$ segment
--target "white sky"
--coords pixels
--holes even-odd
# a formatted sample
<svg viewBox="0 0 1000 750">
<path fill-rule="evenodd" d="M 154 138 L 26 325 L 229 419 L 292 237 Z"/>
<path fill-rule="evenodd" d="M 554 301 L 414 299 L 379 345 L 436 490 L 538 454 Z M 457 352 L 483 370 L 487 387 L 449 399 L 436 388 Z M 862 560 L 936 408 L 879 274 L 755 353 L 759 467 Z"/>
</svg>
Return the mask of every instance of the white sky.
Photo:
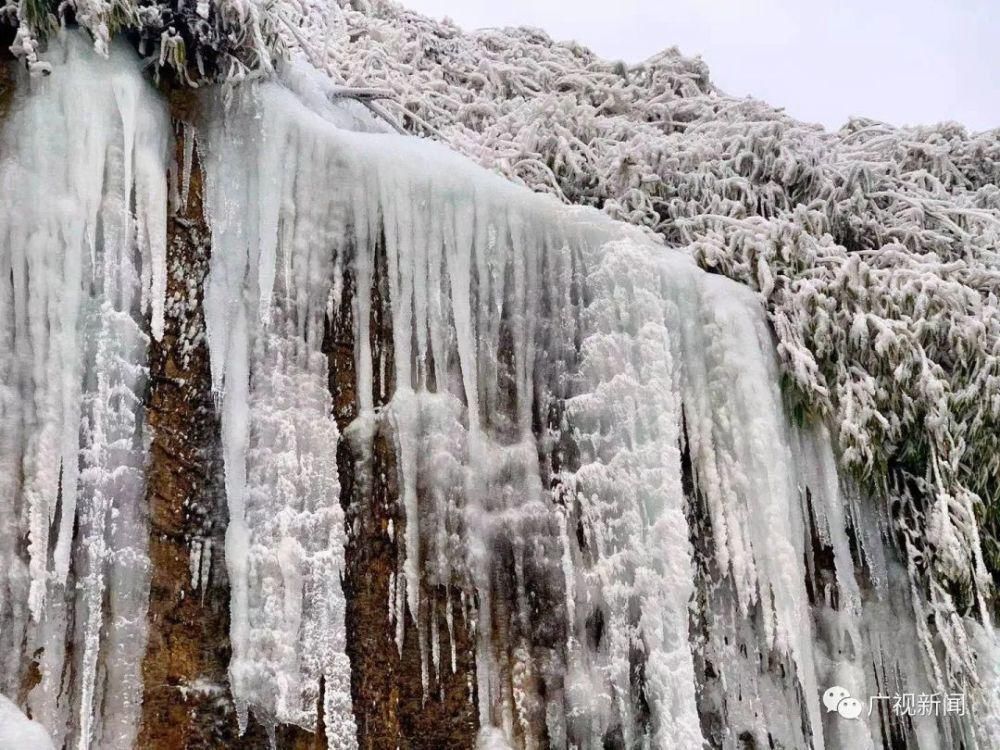
<svg viewBox="0 0 1000 750">
<path fill-rule="evenodd" d="M 795 117 L 837 128 L 852 114 L 865 115 L 900 125 L 955 120 L 976 131 L 1000 126 L 1000 0 L 662 0 L 401 0 L 406 6 L 436 18 L 447 16 L 466 29 L 494 26 L 527 25 L 543 28 L 556 40 L 575 39 L 605 57 L 637 63 L 664 48 L 676 45 L 686 55 L 700 54 L 708 64 L 715 84 L 732 95 L 752 95 L 784 108 Z"/>
</svg>

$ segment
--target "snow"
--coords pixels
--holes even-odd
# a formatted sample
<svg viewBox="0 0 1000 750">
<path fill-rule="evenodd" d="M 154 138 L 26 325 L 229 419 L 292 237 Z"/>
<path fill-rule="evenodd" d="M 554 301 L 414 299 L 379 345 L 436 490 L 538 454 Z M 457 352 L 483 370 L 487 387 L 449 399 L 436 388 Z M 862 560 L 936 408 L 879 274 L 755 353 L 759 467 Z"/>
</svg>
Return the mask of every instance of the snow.
<svg viewBox="0 0 1000 750">
<path fill-rule="evenodd" d="M 0 748 L 11 750 L 55 750 L 55 746 L 42 725 L 27 718 L 12 702 L 0 694 Z"/>
<path fill-rule="evenodd" d="M 29 3 L 6 4 L 4 21 L 16 27 L 16 36 L 9 50 L 22 61 L 33 76 L 40 77 L 55 72 L 47 47 L 65 26 L 78 26 L 90 35 L 94 52 L 107 59 L 117 42 L 113 35 L 127 32 L 148 67 L 152 68 L 157 79 L 166 78 L 194 87 L 215 81 L 236 81 L 270 72 L 279 52 L 284 49 L 282 38 L 301 39 L 295 27 L 300 18 L 314 17 L 313 8 L 316 0 L 295 0 L 280 9 L 258 0 L 217 0 L 211 3 L 201 0 L 192 6 L 171 3 L 153 4 L 128 1 L 112 4 L 98 0 L 75 0 L 72 5 L 59 7 Z"/>
</svg>

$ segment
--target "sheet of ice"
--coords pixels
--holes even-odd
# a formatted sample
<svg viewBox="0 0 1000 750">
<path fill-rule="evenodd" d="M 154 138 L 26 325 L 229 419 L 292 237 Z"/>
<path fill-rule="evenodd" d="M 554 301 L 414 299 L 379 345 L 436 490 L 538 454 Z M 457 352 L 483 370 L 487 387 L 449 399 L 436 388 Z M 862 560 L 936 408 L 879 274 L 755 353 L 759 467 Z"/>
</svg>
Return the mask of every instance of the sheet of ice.
<svg viewBox="0 0 1000 750">
<path fill-rule="evenodd" d="M 162 331 L 165 278 L 167 121 L 163 104 L 143 77 L 133 54 L 116 46 L 107 60 L 95 56 L 82 36 L 67 32 L 51 42 L 49 56 L 56 70 L 51 77 L 19 79 L 0 137 L 0 311 L 0 420 L 4 440 L 0 486 L 0 535 L 27 541 L 27 555 L 4 543 L 0 568 L 0 639 L 9 667 L 0 678 L 3 693 L 16 694 L 16 682 L 32 657 L 39 660 L 40 680 L 26 696 L 33 717 L 51 731 L 57 746 L 127 748 L 134 740 L 142 691 L 140 667 L 145 641 L 148 587 L 143 472 L 145 457 L 143 401 L 146 379 L 147 319 L 155 336 Z"/>
<path fill-rule="evenodd" d="M 529 641 L 532 581 L 559 571 L 558 590 L 566 591 L 564 563 L 572 567 L 564 536 L 552 540 L 551 530 L 565 523 L 565 512 L 544 489 L 532 424 L 555 392 L 565 391 L 576 322 L 569 302 L 576 253 L 618 232 L 592 213 L 575 214 L 487 175 L 439 147 L 393 136 L 361 135 L 336 129 L 280 87 L 262 87 L 252 105 L 260 107 L 264 133 L 261 153 L 281 143 L 285 171 L 276 175 L 260 170 L 272 184 L 293 179 L 309 183 L 313 190 L 284 203 L 279 194 L 254 194 L 265 212 L 282 204 L 282 219 L 268 221 L 268 234 L 220 264 L 217 281 L 256 276 L 256 282 L 218 295 L 247 308 L 260 304 L 259 318 L 267 324 L 267 289 L 274 274 L 271 255 L 274 227 L 299 222 L 298 213 L 327 216 L 328 225 L 313 233 L 335 238 L 346 222 L 358 289 L 359 403 L 364 411 L 374 403 L 367 322 L 376 243 L 386 250 L 392 308 L 395 394 L 385 412 L 396 432 L 406 533 L 402 545 L 405 561 L 388 609 L 399 627 L 405 605 L 418 626 L 425 687 L 439 633 L 426 633 L 427 612 L 445 603 L 425 598 L 423 580 L 449 581 L 442 540 L 449 515 L 462 510 L 468 532 L 463 555 L 477 600 L 478 672 L 481 720 L 538 744 L 548 730 L 546 715 L 556 715 L 540 693 L 539 652 Z M 630 481 L 629 524 L 617 532 L 592 588 L 609 597 L 605 613 L 641 600 L 639 621 L 613 621 L 610 651 L 601 655 L 608 682 L 571 684 L 565 715 L 590 711 L 593 693 L 615 686 L 614 706 L 605 720 L 568 730 L 586 741 L 612 728 L 612 713 L 630 741 L 643 731 L 633 725 L 639 698 L 629 672 L 629 653 L 639 647 L 634 630 L 642 632 L 658 745 L 665 745 L 671 736 L 699 738 L 686 625 L 690 588 L 679 474 L 667 468 L 678 463 L 678 426 L 665 340 L 638 342 L 647 359 L 631 403 L 655 394 L 664 416 L 643 427 L 651 434 L 641 447 L 630 448 L 628 425 L 608 445 L 623 454 L 605 466 L 598 460 L 580 480 L 597 482 L 604 471 L 609 515 L 622 510 L 611 490 L 615 481 Z M 461 461 L 466 465 L 463 494 L 442 499 L 443 492 Z M 577 644 L 593 611 L 581 609 L 576 623 L 562 624 Z M 463 429 L 439 395 L 451 392 L 451 403 L 466 404 Z M 220 304 L 213 330 L 223 339 L 232 329 Z M 308 137 L 308 165 L 296 159 L 303 150 L 288 144 Z M 555 354 L 557 365 L 537 373 L 538 359 Z M 634 560 L 630 548 L 638 536 L 651 538 Z M 221 200 L 213 214 L 246 214 Z M 512 686 L 497 681 L 509 669 L 523 676 Z M 501 579 L 511 563 L 516 573 L 513 592 Z M 231 195 L 244 181 L 218 178 Z M 591 373 L 594 389 L 616 372 Z M 514 622 L 494 620 L 494 607 L 503 608 Z M 443 455 L 448 469 L 418 456 Z M 497 587 L 514 601 L 494 601 Z M 608 382 L 606 400 L 614 399 L 616 382 Z M 235 624 L 253 616 L 234 611 Z M 567 610 L 565 593 L 559 593 L 559 606 Z M 216 339 L 217 352 L 232 346 Z M 638 594 L 627 588 L 637 578 Z M 244 605 L 234 594 L 234 610 Z"/>
<path fill-rule="evenodd" d="M 480 740 L 522 748 L 604 745 L 701 748 L 716 713 L 735 736 L 813 747 L 874 747 L 891 729 L 878 717 L 846 724 L 823 711 L 819 697 L 831 683 L 856 690 L 935 687 L 912 613 L 921 600 L 910 588 L 886 513 L 839 474 L 829 432 L 821 425 L 795 426 L 783 395 L 773 340 L 758 298 L 743 287 L 699 271 L 688 259 L 589 211 L 571 210 L 512 186 L 434 144 L 373 132 L 322 99 L 323 87 L 300 70 L 283 83 L 264 83 L 215 113 L 208 164 L 214 252 L 206 299 L 214 381 L 221 394 L 230 513 L 229 565 L 233 588 L 234 689 L 238 703 L 270 720 L 314 721 L 312 680 L 321 673 L 341 686 L 342 726 L 351 726 L 346 667 L 306 667 L 304 658 L 325 636 L 302 625 L 308 611 L 324 612 L 342 628 L 340 588 L 319 596 L 307 586 L 310 553 L 341 567 L 343 538 L 331 533 L 325 547 L 286 519 L 337 517 L 310 498 L 336 496 L 337 488 L 301 462 L 322 462 L 336 437 L 323 387 L 327 364 L 318 355 L 323 315 L 353 276 L 358 418 L 351 434 L 363 445 L 381 421 L 395 438 L 401 525 L 389 531 L 401 558 L 385 608 L 401 650 L 406 619 L 416 623 L 425 698 L 434 674 L 455 664 L 452 606 L 469 612 L 475 638 Z M 379 253 L 384 254 L 392 327 L 391 360 L 372 361 L 372 292 Z M 940 746 L 970 727 L 927 719 L 904 731 L 912 747 Z M 892 647 L 893 620 L 904 619 L 908 645 Z M 460 587 L 462 604 L 441 598 L 450 586 Z M 449 632 L 441 632 L 434 612 L 448 612 Z M 341 629 L 327 651 L 342 657 Z M 695 505 L 704 509 L 695 528 L 688 525 Z"/>
<path fill-rule="evenodd" d="M 693 594 L 693 573 L 681 482 L 680 439 L 680 394 L 674 382 L 674 368 L 660 289 L 658 257 L 633 241 L 623 240 L 604 247 L 586 277 L 593 301 L 584 312 L 580 368 L 581 393 L 567 400 L 566 421 L 579 448 L 579 467 L 561 476 L 574 498 L 574 512 L 587 543 L 574 551 L 578 615 L 570 625 L 568 656 L 573 680 L 567 689 L 583 703 L 570 723 L 586 721 L 593 731 L 603 720 L 600 735 L 613 726 L 603 715 L 616 715 L 626 747 L 640 743 L 646 730 L 638 723 L 640 699 L 646 701 L 655 719 L 649 739 L 654 747 L 699 747 L 703 742 L 696 709 L 694 672 L 688 638 L 688 603 Z M 644 655 L 644 696 L 636 695 L 633 684 L 637 650 Z M 585 625 L 597 619 L 604 623 L 600 641 L 588 647 Z M 685 263 L 678 263 L 682 283 L 697 280 Z M 571 725 L 570 736 L 580 735 Z"/>
<path fill-rule="evenodd" d="M 346 222 L 334 192 L 326 193 L 330 178 L 319 133 L 295 126 L 295 114 L 265 107 L 261 120 L 246 119 L 248 101 L 214 111 L 205 137 L 206 203 L 212 230 L 212 254 L 204 299 L 213 382 L 221 403 L 223 448 L 230 521 L 226 537 L 226 557 L 231 587 L 231 685 L 242 724 L 250 710 L 268 727 L 283 722 L 315 727 L 321 680 L 325 685 L 324 719 L 331 748 L 354 748 L 356 740 L 350 701 L 349 664 L 345 653 L 344 598 L 340 583 L 343 560 L 344 534 L 336 460 L 338 430 L 333 417 L 326 357 L 321 351 L 327 303 L 332 290 L 336 249 L 346 233 Z"/>
</svg>

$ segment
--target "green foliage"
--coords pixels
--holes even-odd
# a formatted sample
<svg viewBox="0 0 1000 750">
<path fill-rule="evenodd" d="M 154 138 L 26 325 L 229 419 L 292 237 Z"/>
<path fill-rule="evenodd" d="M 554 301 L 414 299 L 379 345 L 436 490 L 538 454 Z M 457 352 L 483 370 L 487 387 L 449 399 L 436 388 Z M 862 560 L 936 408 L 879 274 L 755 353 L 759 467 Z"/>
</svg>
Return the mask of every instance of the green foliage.
<svg viewBox="0 0 1000 750">
<path fill-rule="evenodd" d="M 21 0 L 19 12 L 21 16 L 21 22 L 26 24 L 37 33 L 43 39 L 58 26 L 57 13 L 58 4 L 52 0 Z"/>
</svg>

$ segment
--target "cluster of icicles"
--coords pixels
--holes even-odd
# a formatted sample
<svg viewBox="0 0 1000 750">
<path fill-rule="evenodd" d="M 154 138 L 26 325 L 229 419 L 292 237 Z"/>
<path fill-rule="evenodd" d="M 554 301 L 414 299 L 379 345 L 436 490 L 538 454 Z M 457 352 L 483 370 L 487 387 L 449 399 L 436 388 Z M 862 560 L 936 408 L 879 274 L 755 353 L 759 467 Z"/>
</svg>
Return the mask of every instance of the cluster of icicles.
<svg viewBox="0 0 1000 750">
<path fill-rule="evenodd" d="M 480 746 L 524 748 L 697 748 L 715 746 L 880 748 L 899 737 L 910 747 L 1000 747 L 997 653 L 992 628 L 968 621 L 966 652 L 980 655 L 977 673 L 935 664 L 940 649 L 920 636 L 913 612 L 920 605 L 894 550 L 886 511 L 858 494 L 838 471 L 826 428 L 793 426 L 783 403 L 773 343 L 758 301 L 746 288 L 700 271 L 685 257 L 592 212 L 571 210 L 509 184 L 438 146 L 376 131 L 324 96 L 322 77 L 294 68 L 282 80 L 205 94 L 202 144 L 212 251 L 204 304 L 213 381 L 220 410 L 229 518 L 224 551 L 232 593 L 230 687 L 240 718 L 315 727 L 320 680 L 325 681 L 324 725 L 331 748 L 356 747 L 341 584 L 345 538 L 336 459 L 338 439 L 369 447 L 375 424 L 389 424 L 395 438 L 404 533 L 397 534 L 403 561 L 385 607 L 402 649 L 405 610 L 418 630 L 425 692 L 434 673 L 455 668 L 455 627 L 473 629 Z M 124 47 L 102 61 L 72 36 L 55 50 L 53 75 L 20 84 L 0 137 L 0 669 L 0 692 L 15 698 L 27 658 L 40 653 L 40 676 L 20 707 L 48 731 L 56 748 L 133 747 L 140 715 L 148 585 L 144 499 L 146 350 L 163 331 L 169 118 Z M 341 436 L 331 413 L 328 361 L 321 348 L 325 317 L 341 306 L 347 273 L 353 277 L 358 416 Z M 822 691 L 835 683 L 858 695 L 967 690 L 968 716 L 894 718 L 882 711 L 851 722 L 822 708 Z M 376 360 L 369 345 L 375 246 L 385 251 L 392 313 L 392 361 Z M 396 387 L 385 407 L 376 408 L 376 369 L 389 367 Z"/>
</svg>

